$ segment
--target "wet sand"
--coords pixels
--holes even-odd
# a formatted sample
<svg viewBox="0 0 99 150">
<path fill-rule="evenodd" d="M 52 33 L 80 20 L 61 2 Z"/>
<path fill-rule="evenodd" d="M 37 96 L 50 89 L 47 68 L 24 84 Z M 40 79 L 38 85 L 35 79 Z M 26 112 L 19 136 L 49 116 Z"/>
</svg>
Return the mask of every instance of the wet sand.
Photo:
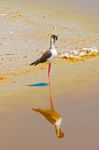
<svg viewBox="0 0 99 150">
<path fill-rule="evenodd" d="M 76 49 L 80 49 L 86 47 L 94 46 L 99 48 L 99 38 L 97 30 L 91 30 L 94 25 L 89 29 L 87 25 L 91 24 L 89 19 L 82 24 L 79 19 L 74 17 L 73 21 L 70 19 L 71 17 L 66 18 L 60 11 L 54 9 L 48 5 L 44 6 L 44 8 L 37 5 L 33 6 L 27 5 L 23 8 L 22 5 L 14 4 L 1 3 L 0 10 L 0 21 L 1 19 L 0 28 L 3 30 L 0 30 L 0 92 L 0 121 L 1 119 L 0 128 L 0 149 L 4 150 L 31 149 L 52 149 L 85 150 L 83 149 L 98 150 L 99 148 L 99 121 L 98 117 L 99 111 L 99 96 L 98 92 L 99 86 L 99 81 L 98 77 L 99 73 L 99 57 L 90 58 L 84 62 L 76 63 L 70 63 L 63 59 L 59 58 L 55 59 L 52 64 L 51 85 L 54 102 L 55 109 L 61 114 L 63 120 L 62 123 L 62 129 L 66 136 L 62 139 L 57 139 L 52 126 L 38 114 L 32 111 L 32 108 L 39 108 L 37 107 L 45 108 L 49 108 L 49 91 L 48 87 L 30 87 L 29 85 L 33 83 L 45 82 L 46 83 L 48 82 L 47 75 L 47 64 L 36 66 L 38 67 L 29 67 L 29 63 L 41 55 L 41 53 L 49 48 L 49 40 L 51 33 L 55 33 L 60 35 L 57 44 L 57 48 L 59 53 L 63 53 L 69 50 Z"/>
</svg>

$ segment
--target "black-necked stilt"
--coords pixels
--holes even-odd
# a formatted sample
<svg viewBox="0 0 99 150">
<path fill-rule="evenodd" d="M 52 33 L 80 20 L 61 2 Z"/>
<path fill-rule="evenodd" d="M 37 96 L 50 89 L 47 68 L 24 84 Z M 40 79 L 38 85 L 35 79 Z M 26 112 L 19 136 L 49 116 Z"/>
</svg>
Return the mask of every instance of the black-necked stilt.
<svg viewBox="0 0 99 150">
<path fill-rule="evenodd" d="M 32 63 L 29 65 L 39 65 L 37 64 L 42 63 L 48 61 L 49 65 L 48 63 L 48 75 L 50 81 L 50 76 L 51 64 L 51 60 L 57 56 L 57 51 L 55 47 L 55 41 L 58 40 L 58 36 L 57 36 L 54 34 L 52 34 L 50 40 L 50 49 L 45 52 L 42 56 Z"/>
</svg>

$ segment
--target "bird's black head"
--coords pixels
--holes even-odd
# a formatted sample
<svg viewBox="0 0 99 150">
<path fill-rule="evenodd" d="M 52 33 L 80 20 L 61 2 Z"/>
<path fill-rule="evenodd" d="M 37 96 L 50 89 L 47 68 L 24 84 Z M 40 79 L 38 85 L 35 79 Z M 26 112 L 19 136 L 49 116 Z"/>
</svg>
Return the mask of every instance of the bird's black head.
<svg viewBox="0 0 99 150">
<path fill-rule="evenodd" d="M 57 39 L 58 41 L 58 36 L 57 36 L 54 34 L 52 34 L 51 37 L 52 38 L 56 41 Z"/>
</svg>

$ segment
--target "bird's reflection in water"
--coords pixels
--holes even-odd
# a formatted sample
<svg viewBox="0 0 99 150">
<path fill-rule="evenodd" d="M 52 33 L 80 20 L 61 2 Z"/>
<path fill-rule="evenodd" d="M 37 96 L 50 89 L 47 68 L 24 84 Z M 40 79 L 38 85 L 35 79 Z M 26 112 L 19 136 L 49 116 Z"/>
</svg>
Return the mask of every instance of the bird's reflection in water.
<svg viewBox="0 0 99 150">
<path fill-rule="evenodd" d="M 38 108 L 37 109 L 33 108 L 32 110 L 38 112 L 44 116 L 51 124 L 55 126 L 55 128 L 56 134 L 58 138 L 63 138 L 64 137 L 64 133 L 62 131 L 60 127 L 61 126 L 62 118 L 60 115 L 60 114 L 57 113 L 54 108 L 52 96 L 51 91 L 51 87 L 49 83 L 50 98 L 49 100 L 50 102 L 50 109 L 46 109 Z"/>
</svg>

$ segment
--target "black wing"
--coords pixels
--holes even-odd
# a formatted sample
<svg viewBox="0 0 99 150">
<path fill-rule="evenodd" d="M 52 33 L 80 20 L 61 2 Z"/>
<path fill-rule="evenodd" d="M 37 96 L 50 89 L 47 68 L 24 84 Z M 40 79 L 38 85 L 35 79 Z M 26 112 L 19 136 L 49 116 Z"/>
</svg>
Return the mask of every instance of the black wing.
<svg viewBox="0 0 99 150">
<path fill-rule="evenodd" d="M 51 57 L 52 54 L 50 50 L 46 51 L 40 58 L 40 63 L 42 63 L 46 61 L 47 61 L 47 59 Z"/>
<path fill-rule="evenodd" d="M 38 59 L 29 65 L 36 65 L 40 63 L 42 63 L 46 61 L 48 61 L 46 60 L 52 56 L 50 55 L 52 55 L 50 50 L 47 51 Z"/>
</svg>

